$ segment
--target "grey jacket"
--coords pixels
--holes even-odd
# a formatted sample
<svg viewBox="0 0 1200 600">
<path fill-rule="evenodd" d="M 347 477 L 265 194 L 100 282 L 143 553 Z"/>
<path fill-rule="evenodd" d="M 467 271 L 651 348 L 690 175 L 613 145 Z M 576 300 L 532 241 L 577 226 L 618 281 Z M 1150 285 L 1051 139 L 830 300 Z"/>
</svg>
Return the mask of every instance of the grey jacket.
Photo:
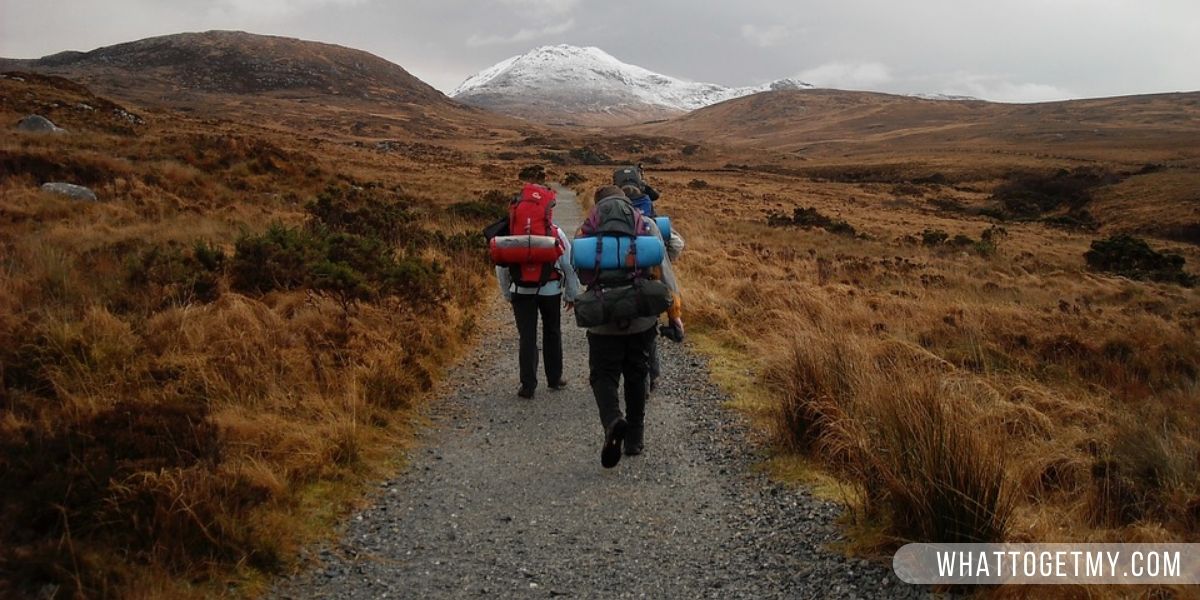
<svg viewBox="0 0 1200 600">
<path fill-rule="evenodd" d="M 616 324 L 609 324 L 588 328 L 588 333 L 596 335 L 630 335 L 644 332 L 656 326 L 658 322 L 658 316 L 636 318 L 629 322 L 624 328 Z M 670 258 L 665 255 L 661 265 L 662 275 L 662 280 L 674 294 L 679 294 L 679 287 L 672 268 Z M 661 233 L 653 219 L 646 219 L 654 235 L 661 238 Z"/>
</svg>

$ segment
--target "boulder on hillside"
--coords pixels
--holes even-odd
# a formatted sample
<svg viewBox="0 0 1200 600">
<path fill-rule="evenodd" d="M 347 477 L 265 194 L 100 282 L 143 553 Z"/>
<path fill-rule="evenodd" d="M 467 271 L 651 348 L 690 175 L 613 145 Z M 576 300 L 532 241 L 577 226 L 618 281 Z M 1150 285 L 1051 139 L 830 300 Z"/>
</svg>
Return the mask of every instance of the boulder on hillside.
<svg viewBox="0 0 1200 600">
<path fill-rule="evenodd" d="M 62 182 L 46 182 L 41 187 L 42 191 L 61 195 L 75 199 L 94 202 L 98 200 L 96 194 L 90 189 L 83 186 Z"/>
<path fill-rule="evenodd" d="M 67 131 L 59 127 L 45 117 L 35 114 L 24 117 L 17 125 L 17 130 L 20 131 L 34 133 L 59 133 Z"/>
</svg>

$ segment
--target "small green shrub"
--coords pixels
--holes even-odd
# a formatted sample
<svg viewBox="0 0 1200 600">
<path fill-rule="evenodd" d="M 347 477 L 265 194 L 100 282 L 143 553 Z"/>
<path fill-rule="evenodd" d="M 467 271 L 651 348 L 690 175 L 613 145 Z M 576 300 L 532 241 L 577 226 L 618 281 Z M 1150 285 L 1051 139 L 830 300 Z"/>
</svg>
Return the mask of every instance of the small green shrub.
<svg viewBox="0 0 1200 600">
<path fill-rule="evenodd" d="M 311 231 L 298 228 L 290 228 L 277 223 L 272 225 L 262 235 L 245 235 L 237 241 L 231 267 L 232 273 L 232 286 L 237 290 L 250 293 L 264 293 L 276 290 L 297 288 L 309 283 L 311 276 L 311 266 L 317 263 L 325 254 L 323 239 Z"/>
<path fill-rule="evenodd" d="M 410 208 L 411 200 L 394 192 L 388 192 L 377 187 L 345 186 L 330 185 L 305 207 L 311 217 L 310 226 L 323 227 L 333 231 L 378 238 L 389 243 L 394 243 L 406 237 L 410 230 L 409 224 L 415 220 Z"/>
<path fill-rule="evenodd" d="M 810 207 L 796 207 L 790 217 L 783 212 L 773 211 L 768 213 L 767 224 L 773 227 L 798 227 L 806 229 L 820 228 L 834 234 L 854 237 L 859 234 L 854 227 L 844 220 L 831 218 Z"/>
<path fill-rule="evenodd" d="M 1036 219 L 1044 213 L 1065 207 L 1070 211 L 1080 210 L 1092 200 L 1092 189 L 1120 182 L 1121 176 L 1099 169 L 1082 167 L 1072 170 L 1061 169 L 1053 173 L 1014 173 L 1009 175 L 1006 182 L 997 187 L 993 193 L 992 199 L 998 202 L 1013 219 Z"/>
<path fill-rule="evenodd" d="M 460 202 L 451 205 L 446 209 L 450 214 L 461 218 L 480 221 L 493 221 L 507 216 L 511 200 L 510 195 L 500 190 L 493 190 L 486 191 L 479 199 Z"/>
<path fill-rule="evenodd" d="M 518 178 L 523 181 L 535 181 L 544 180 L 547 176 L 545 167 L 541 165 L 531 165 L 521 169 L 518 174 Z"/>
<path fill-rule="evenodd" d="M 930 247 L 939 246 L 947 242 L 949 238 L 949 234 L 943 230 L 937 229 L 925 229 L 921 234 L 921 242 L 923 246 Z"/>
<path fill-rule="evenodd" d="M 1143 240 L 1126 234 L 1120 234 L 1101 240 L 1093 241 L 1090 248 L 1084 255 L 1087 265 L 1091 270 L 1111 273 L 1132 279 L 1174 283 L 1189 287 L 1195 286 L 1196 277 L 1184 271 L 1185 258 L 1176 254 L 1161 253 L 1154 250 Z"/>
<path fill-rule="evenodd" d="M 219 297 L 220 289 L 219 281 L 224 272 L 227 258 L 222 250 L 205 242 L 199 242 L 188 252 L 176 244 L 151 246 L 127 258 L 125 264 L 126 280 L 130 286 L 139 291 L 150 291 L 154 309 L 168 304 L 181 304 L 194 301 L 209 302 Z"/>
<path fill-rule="evenodd" d="M 577 164 L 588 165 L 605 165 L 612 164 L 613 160 L 610 156 L 590 147 L 572 148 L 568 153 L 568 158 Z"/>
<path fill-rule="evenodd" d="M 958 234 L 946 241 L 948 245 L 958 248 L 964 248 L 973 247 L 977 242 L 968 236 L 962 234 Z"/>
<path fill-rule="evenodd" d="M 388 296 L 401 296 L 412 300 L 415 306 L 427 305 L 445 297 L 440 282 L 441 266 L 408 256 L 397 260 L 394 248 L 380 239 L 322 229 L 290 228 L 275 224 L 259 236 L 245 236 L 238 240 L 232 266 L 233 288 L 250 293 L 264 293 L 276 290 L 308 288 L 330 294 L 346 306 L 356 301 L 374 300 Z"/>
</svg>

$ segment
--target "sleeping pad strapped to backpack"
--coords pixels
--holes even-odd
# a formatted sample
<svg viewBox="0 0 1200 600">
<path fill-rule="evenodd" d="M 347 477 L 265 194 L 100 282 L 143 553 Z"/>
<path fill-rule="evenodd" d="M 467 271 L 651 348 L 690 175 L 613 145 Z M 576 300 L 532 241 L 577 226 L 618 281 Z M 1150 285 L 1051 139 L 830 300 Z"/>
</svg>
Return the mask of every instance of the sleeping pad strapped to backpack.
<svg viewBox="0 0 1200 600">
<path fill-rule="evenodd" d="M 559 279 L 561 275 L 554 266 L 564 251 L 557 229 L 552 222 L 552 209 L 555 198 L 555 191 L 533 184 L 526 184 L 518 198 L 510 206 L 507 231 L 508 235 L 497 235 L 491 238 L 489 244 L 490 255 L 494 264 L 511 267 L 513 281 L 520 287 L 540 287 L 549 281 Z"/>
<path fill-rule="evenodd" d="M 627 323 L 639 317 L 654 317 L 666 311 L 672 305 L 672 293 L 664 282 L 650 278 L 648 260 L 639 257 L 638 247 L 646 248 L 645 244 L 657 244 L 655 265 L 660 264 L 665 251 L 661 248 L 662 240 L 655 236 L 647 220 L 622 197 L 608 197 L 600 200 L 581 227 L 577 242 L 589 238 L 598 238 L 594 244 L 582 244 L 591 248 L 591 257 L 579 252 L 573 256 L 581 280 L 588 289 L 577 298 L 575 306 L 576 322 L 581 327 L 593 327 L 602 325 Z M 621 251 L 624 255 L 610 256 Z"/>
</svg>

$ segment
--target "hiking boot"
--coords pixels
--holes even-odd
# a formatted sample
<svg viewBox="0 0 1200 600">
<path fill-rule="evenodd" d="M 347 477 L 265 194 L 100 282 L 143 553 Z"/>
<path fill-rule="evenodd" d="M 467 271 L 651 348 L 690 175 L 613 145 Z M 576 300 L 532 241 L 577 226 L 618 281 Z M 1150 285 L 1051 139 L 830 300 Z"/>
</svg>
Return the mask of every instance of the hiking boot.
<svg viewBox="0 0 1200 600">
<path fill-rule="evenodd" d="M 558 381 L 548 384 L 549 387 L 554 390 L 562 390 L 566 388 L 568 383 L 565 378 L 560 378 Z"/>
<path fill-rule="evenodd" d="M 525 399 L 532 399 L 534 395 L 534 390 L 531 388 L 521 387 L 517 392 L 518 396 Z"/>
<path fill-rule="evenodd" d="M 622 446 L 628 427 L 627 422 L 622 418 L 617 418 L 614 422 L 607 427 L 605 434 L 605 439 L 601 454 L 601 463 L 604 468 L 611 468 L 616 466 L 621 458 Z"/>
<path fill-rule="evenodd" d="M 635 456 L 641 454 L 644 447 L 643 443 L 644 431 L 644 426 L 634 425 L 629 425 L 627 434 L 624 441 L 624 454 L 628 456 Z"/>
</svg>

